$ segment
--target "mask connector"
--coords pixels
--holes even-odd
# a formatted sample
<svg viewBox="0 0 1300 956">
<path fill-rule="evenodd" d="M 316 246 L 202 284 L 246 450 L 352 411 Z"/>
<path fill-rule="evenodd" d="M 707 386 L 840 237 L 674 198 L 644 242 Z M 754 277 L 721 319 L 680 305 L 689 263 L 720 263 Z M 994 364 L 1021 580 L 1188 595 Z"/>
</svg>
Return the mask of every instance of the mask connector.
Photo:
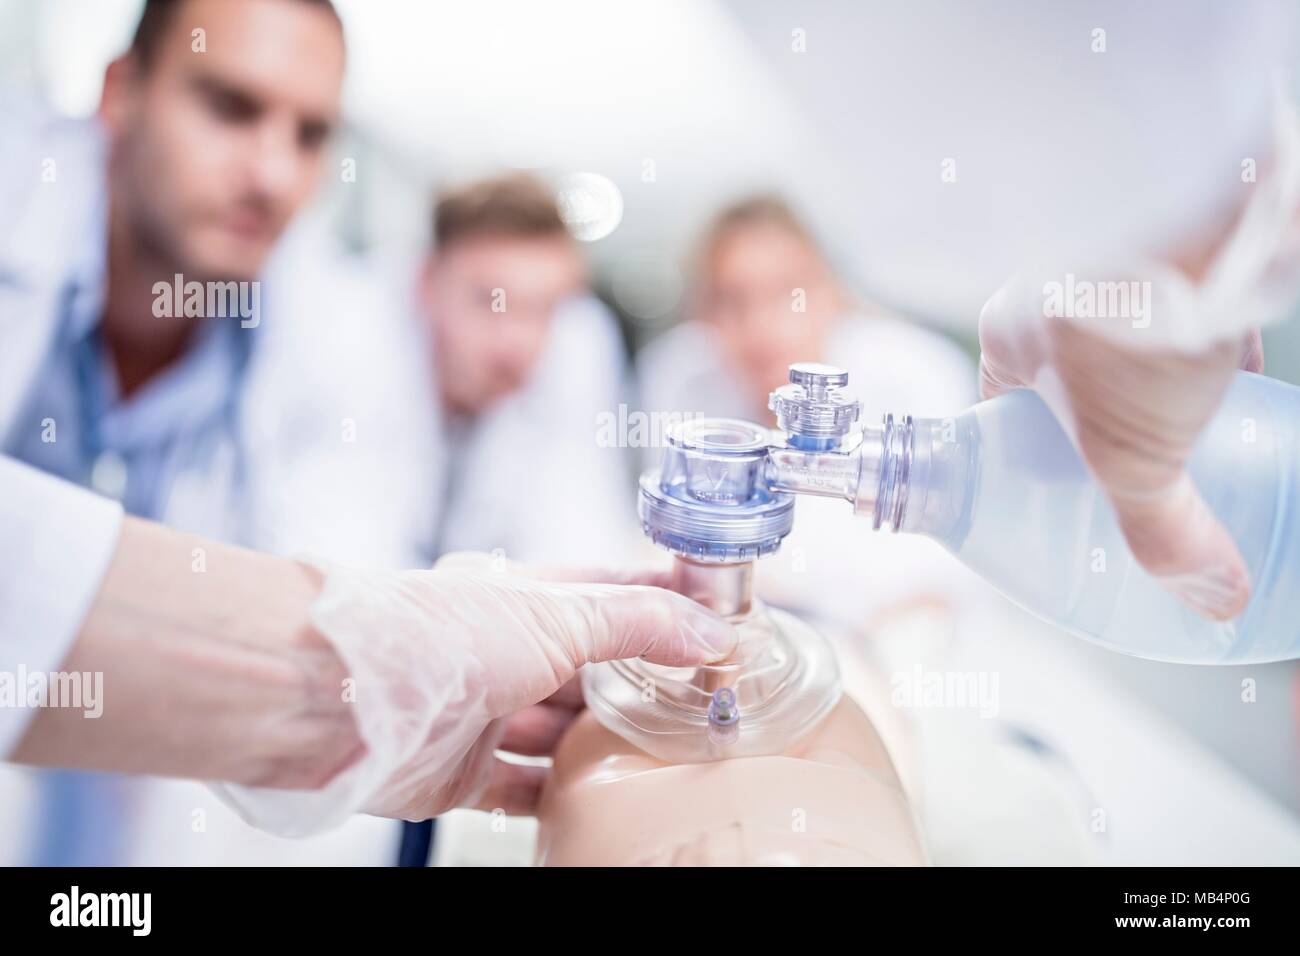
<svg viewBox="0 0 1300 956">
<path fill-rule="evenodd" d="M 696 419 L 671 429 L 660 472 L 649 471 L 641 478 L 638 510 L 644 532 L 658 545 L 683 558 L 704 563 L 746 563 L 775 552 L 792 527 L 794 497 L 769 489 L 763 478 L 771 436 L 769 431 L 749 422 L 725 419 Z"/>
<path fill-rule="evenodd" d="M 727 746 L 733 744 L 739 739 L 740 723 L 740 715 L 734 691 L 727 686 L 714 691 L 708 710 L 708 735 L 711 742 L 719 746 Z"/>
</svg>

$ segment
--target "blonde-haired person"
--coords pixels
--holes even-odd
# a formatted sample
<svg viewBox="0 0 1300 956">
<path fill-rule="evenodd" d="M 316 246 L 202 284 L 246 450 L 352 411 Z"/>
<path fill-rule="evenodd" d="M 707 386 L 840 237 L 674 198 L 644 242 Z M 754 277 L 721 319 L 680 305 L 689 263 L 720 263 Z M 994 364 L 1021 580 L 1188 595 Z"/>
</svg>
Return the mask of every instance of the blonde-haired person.
<svg viewBox="0 0 1300 956">
<path fill-rule="evenodd" d="M 939 418 L 958 413 L 977 399 L 977 378 L 973 361 L 949 338 L 854 297 L 837 276 L 811 230 L 786 201 L 774 195 L 756 195 L 722 208 L 705 230 L 696 252 L 693 287 L 685 320 L 643 348 L 636 363 L 643 407 L 652 411 L 734 417 L 773 425 L 767 395 L 786 380 L 791 362 L 821 361 L 847 369 L 865 421 L 877 421 L 887 412 Z M 759 589 L 769 600 L 799 608 L 859 632 L 884 608 L 934 598 L 963 601 L 970 578 L 937 544 L 923 540 L 882 539 L 867 523 L 847 521 L 843 503 L 810 498 L 799 502 L 794 530 L 776 558 L 759 564 Z"/>
</svg>

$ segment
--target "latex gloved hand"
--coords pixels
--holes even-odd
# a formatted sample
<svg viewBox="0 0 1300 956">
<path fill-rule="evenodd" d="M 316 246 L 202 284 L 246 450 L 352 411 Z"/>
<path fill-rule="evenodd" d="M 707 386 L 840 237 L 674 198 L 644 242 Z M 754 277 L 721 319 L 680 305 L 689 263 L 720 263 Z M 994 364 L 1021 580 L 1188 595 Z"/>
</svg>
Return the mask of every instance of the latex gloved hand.
<svg viewBox="0 0 1300 956">
<path fill-rule="evenodd" d="M 253 824 L 290 836 L 326 829 L 356 811 L 409 819 L 425 819 L 460 805 L 527 813 L 533 808 L 548 769 L 503 761 L 493 753 L 498 749 L 533 755 L 548 754 L 582 702 L 573 676 L 584 663 L 640 656 L 665 665 L 692 666 L 721 659 L 731 652 L 737 637 L 729 624 L 709 610 L 677 594 L 648 585 L 662 576 L 616 576 L 621 583 L 565 583 L 561 578 L 591 579 L 592 575 L 524 568 L 487 555 L 461 554 L 444 557 L 432 571 L 389 573 L 327 568 L 322 593 L 311 609 L 312 624 L 342 659 L 351 679 L 353 713 L 366 752 L 317 792 L 218 786 L 215 790 Z"/>
<path fill-rule="evenodd" d="M 1212 418 L 1237 368 L 1260 372 L 1264 363 L 1258 330 L 1193 351 L 1126 348 L 1115 334 L 1104 336 L 1069 319 L 1043 317 L 1044 284 L 1015 279 L 991 298 L 980 316 L 980 394 L 987 399 L 1016 386 L 1034 387 L 1056 414 L 1113 505 L 1126 540 L 1139 563 L 1191 607 L 1209 618 L 1228 619 L 1240 612 L 1249 598 L 1248 571 L 1235 543 L 1200 496 L 1184 466 L 1199 433 Z M 1156 293 L 1150 308 L 1170 307 L 1169 297 Z M 1144 328 L 1141 321 L 1127 324 L 1135 341 Z"/>
<path fill-rule="evenodd" d="M 1241 611 L 1250 596 L 1247 570 L 1235 543 L 1206 506 L 1183 467 L 1195 440 L 1216 411 L 1235 368 L 1261 372 L 1263 360 L 1258 328 L 1286 316 L 1300 294 L 1300 121 L 1286 98 L 1278 95 L 1272 140 L 1259 182 L 1241 182 L 1239 209 L 1186 234 L 1180 245 L 1149 256 L 1116 253 L 1115 262 L 1099 263 L 1079 276 L 1061 269 L 1014 277 L 987 302 L 980 317 L 981 391 L 986 398 L 1022 384 L 1035 388 L 1054 411 L 1113 504 L 1128 544 L 1139 562 L 1185 602 L 1207 617 L 1229 619 Z"/>
</svg>

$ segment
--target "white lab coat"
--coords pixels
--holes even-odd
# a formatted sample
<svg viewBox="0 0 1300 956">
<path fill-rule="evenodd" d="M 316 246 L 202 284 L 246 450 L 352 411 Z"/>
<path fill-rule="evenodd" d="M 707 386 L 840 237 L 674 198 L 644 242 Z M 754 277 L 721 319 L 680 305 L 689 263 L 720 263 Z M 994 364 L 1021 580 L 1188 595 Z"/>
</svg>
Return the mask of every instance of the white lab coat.
<svg viewBox="0 0 1300 956">
<path fill-rule="evenodd" d="M 164 521 L 172 526 L 259 549 L 378 567 L 413 567 L 447 515 L 443 538 L 455 548 L 504 549 L 511 557 L 609 561 L 624 487 L 617 449 L 601 455 L 582 417 L 616 401 L 621 360 L 609 317 L 593 302 L 578 303 L 560 318 L 541 368 L 524 390 L 497 405 L 467 437 L 463 506 L 443 496 L 445 455 L 426 353 L 409 313 L 390 306 L 397 299 L 372 276 L 310 244 L 301 229 L 281 243 L 263 279 L 263 313 L 238 402 L 237 446 L 180 474 L 165 505 Z M 32 114 L 5 141 L 13 172 L 0 194 L 6 226 L 0 247 L 0 436 L 27 425 L 17 419 L 57 327 L 67 276 L 87 264 L 68 260 L 88 230 L 101 229 L 105 195 L 102 143 L 88 123 L 49 122 Z M 1 638 L 27 667 L 55 670 L 70 646 L 116 541 L 116 509 L 76 489 L 34 479 L 27 469 L 0 461 L 7 497 L 0 527 L 19 546 L 0 551 L 0 595 L 30 595 L 0 615 Z M 392 863 L 399 833 L 394 822 L 360 816 L 334 832 L 299 842 L 272 837 L 245 825 L 201 784 L 141 779 L 133 784 L 138 823 L 129 863 Z M 0 865 L 26 860 L 35 789 L 27 771 L 0 764 Z M 0 745 L 13 746 L 29 714 L 9 712 L 0 730 Z M 56 182 L 29 187 L 47 156 L 55 158 Z M 61 561 L 47 552 L 77 542 L 77 558 Z M 40 646 L 11 639 L 11 633 L 39 636 Z M 570 493 L 554 507 L 550 499 L 563 490 Z"/>
<path fill-rule="evenodd" d="M 238 402 L 238 444 L 180 474 L 164 507 L 164 522 L 176 527 L 272 552 L 309 555 L 374 566 L 409 566 L 415 555 L 413 530 L 432 522 L 432 503 L 420 470 L 429 467 L 432 427 L 414 355 L 386 325 L 397 317 L 371 311 L 374 299 L 363 276 L 341 262 L 326 262 L 300 238 L 290 237 L 280 248 L 262 280 L 264 313 Z M 13 172 L 0 178 L 12 187 L 3 192 L 5 230 L 0 246 L 0 434 L 38 425 L 18 418 L 62 316 L 59 302 L 70 274 L 88 264 L 70 260 L 89 230 L 102 230 L 105 195 L 102 140 L 87 123 L 54 121 L 32 112 L 8 127 L 5 150 Z M 40 649 L 9 645 L 32 668 L 55 669 L 69 648 L 117 537 L 115 509 L 87 499 L 83 492 L 45 482 L 39 487 L 8 463 L 4 472 L 10 510 L 5 531 L 30 521 L 30 548 L 7 546 L 0 554 L 3 593 L 63 593 L 66 607 L 19 605 L 20 619 L 0 618 L 4 628 L 40 638 Z M 392 824 L 369 820 L 309 843 L 282 842 L 250 830 L 200 784 L 141 780 L 131 783 L 141 823 L 129 862 L 257 862 L 248 848 L 267 849 L 267 863 L 326 859 L 386 861 L 378 847 L 394 841 Z M 5 766 L 0 773 L 0 806 L 5 808 L 0 863 L 27 860 L 36 792 L 28 772 Z M 76 541 L 76 560 L 27 562 L 56 543 Z M 2 738 L 7 752 L 30 712 L 8 713 Z M 54 171 L 53 182 L 40 183 L 36 176 L 44 168 Z"/>
<path fill-rule="evenodd" d="M 590 296 L 565 302 L 554 317 L 548 345 L 528 381 L 517 391 L 502 398 L 463 432 L 441 417 L 438 424 L 440 518 L 437 552 L 471 550 L 498 552 L 511 560 L 590 568 L 622 565 L 635 551 L 638 540 L 633 463 L 625 450 L 597 440 L 600 417 L 614 413 L 625 398 L 625 360 L 615 321 L 605 306 Z"/>
<path fill-rule="evenodd" d="M 930 596 L 963 601 L 972 585 L 971 575 L 939 545 L 924 538 L 873 531 L 870 521 L 854 515 L 849 502 L 803 496 L 796 503 L 794 527 L 777 554 L 757 563 L 756 587 L 766 601 L 861 632 L 874 614 L 893 605 Z M 890 316 L 853 314 L 841 318 L 831 333 L 824 356 L 808 356 L 849 370 L 851 391 L 862 401 L 862 421 L 879 422 L 885 413 L 940 418 L 958 414 L 977 399 L 974 364 L 953 342 L 934 332 Z M 704 323 L 688 320 L 643 348 L 636 366 L 645 409 L 769 421 L 770 413 L 752 406 L 751 392 L 736 380 L 711 329 Z"/>
<path fill-rule="evenodd" d="M 410 524 L 430 521 L 428 497 L 417 468 L 430 459 L 431 432 L 419 358 L 402 340 L 394 316 L 374 309 L 376 291 L 362 270 L 310 243 L 302 228 L 282 242 L 261 280 L 262 313 L 251 358 L 238 400 L 238 457 L 232 447 L 178 480 L 163 510 L 165 524 L 277 553 L 311 553 L 364 565 L 403 566 L 412 560 Z M 103 262 L 69 262 L 89 231 L 103 230 L 104 187 L 102 141 L 87 122 L 33 122 L 6 144 L 14 169 L 41 169 L 40 156 L 57 160 L 57 180 L 19 194 L 3 194 L 6 229 L 0 244 L 0 435 L 41 424 L 18 420 L 62 316 L 59 300 L 74 269 L 103 273 Z M 246 473 L 245 513 L 235 510 L 236 458 Z"/>
</svg>

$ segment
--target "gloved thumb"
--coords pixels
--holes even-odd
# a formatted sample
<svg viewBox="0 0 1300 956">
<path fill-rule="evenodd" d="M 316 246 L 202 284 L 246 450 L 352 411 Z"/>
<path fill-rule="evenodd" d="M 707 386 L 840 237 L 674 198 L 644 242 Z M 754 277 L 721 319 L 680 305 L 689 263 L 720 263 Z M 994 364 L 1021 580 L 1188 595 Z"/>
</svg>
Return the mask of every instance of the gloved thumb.
<svg viewBox="0 0 1300 956">
<path fill-rule="evenodd" d="M 533 566 L 483 554 L 452 553 L 439 560 L 436 569 L 470 575 L 480 583 L 508 589 L 531 610 L 530 617 L 537 631 L 568 658 L 562 670 L 570 674 L 583 664 L 637 657 L 668 666 L 693 666 L 724 659 L 734 649 L 737 638 L 734 628 L 716 613 L 691 600 L 657 586 L 667 580 L 663 572 L 648 571 L 633 573 L 603 570 L 578 570 Z"/>
<path fill-rule="evenodd" d="M 735 648 L 737 633 L 724 618 L 681 595 L 655 587 L 636 585 L 552 585 L 566 596 L 577 613 L 569 619 L 582 622 L 575 628 L 571 623 L 559 637 L 572 645 L 572 658 L 575 665 L 638 657 L 654 663 L 671 666 L 695 666 L 724 659 Z"/>
</svg>

